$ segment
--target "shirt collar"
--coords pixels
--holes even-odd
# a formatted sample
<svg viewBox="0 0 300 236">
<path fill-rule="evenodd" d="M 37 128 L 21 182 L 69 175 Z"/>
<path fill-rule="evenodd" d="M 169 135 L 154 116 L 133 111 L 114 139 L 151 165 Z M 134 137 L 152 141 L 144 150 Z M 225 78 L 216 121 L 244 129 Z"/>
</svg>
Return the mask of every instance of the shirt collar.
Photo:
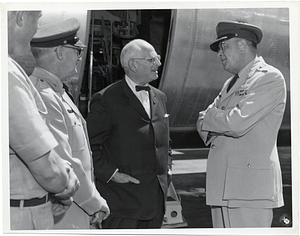
<svg viewBox="0 0 300 236">
<path fill-rule="evenodd" d="M 128 85 L 132 91 L 136 94 L 138 93 L 135 88 L 135 86 L 139 85 L 132 80 L 125 74 L 125 79 Z M 140 91 L 143 92 L 147 92 L 145 91 Z M 146 86 L 148 85 L 147 83 Z"/>
<path fill-rule="evenodd" d="M 41 78 L 47 81 L 54 90 L 61 93 L 62 94 L 64 90 L 63 87 L 63 85 L 60 78 L 54 74 L 38 66 L 37 65 L 35 69 L 36 69 L 45 74 L 46 76 L 45 78 Z"/>
<path fill-rule="evenodd" d="M 258 57 L 257 56 L 251 61 L 238 73 L 239 77 L 239 78 L 243 77 L 252 66 L 253 65 L 255 60 L 257 60 Z"/>
</svg>

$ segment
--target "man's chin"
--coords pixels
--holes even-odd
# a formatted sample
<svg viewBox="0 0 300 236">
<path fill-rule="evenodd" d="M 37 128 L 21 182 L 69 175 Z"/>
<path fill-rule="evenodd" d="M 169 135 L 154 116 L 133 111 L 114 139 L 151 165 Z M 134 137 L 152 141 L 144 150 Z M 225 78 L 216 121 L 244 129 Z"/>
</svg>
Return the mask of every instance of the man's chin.
<svg viewBox="0 0 300 236">
<path fill-rule="evenodd" d="M 74 74 L 62 79 L 62 82 L 67 84 L 70 83 L 77 83 L 75 82 L 79 81 L 78 75 L 79 74 L 75 73 Z"/>
<path fill-rule="evenodd" d="M 151 77 L 153 81 L 158 79 L 159 75 L 158 77 L 158 73 L 154 73 L 156 74 Z"/>
<path fill-rule="evenodd" d="M 158 76 L 154 77 L 153 76 L 152 81 L 154 81 L 158 79 Z"/>
</svg>

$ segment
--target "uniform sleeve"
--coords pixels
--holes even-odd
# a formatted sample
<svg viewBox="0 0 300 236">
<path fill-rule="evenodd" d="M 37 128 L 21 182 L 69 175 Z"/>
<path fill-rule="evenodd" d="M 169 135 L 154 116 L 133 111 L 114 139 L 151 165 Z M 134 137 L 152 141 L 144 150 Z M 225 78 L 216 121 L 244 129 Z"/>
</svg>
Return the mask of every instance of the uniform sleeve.
<svg viewBox="0 0 300 236">
<path fill-rule="evenodd" d="M 31 81 L 27 81 L 19 75 L 10 72 L 8 77 L 9 95 L 9 145 L 19 156 L 24 162 L 32 161 L 42 156 L 54 148 L 57 144 L 55 139 L 47 127 L 38 110 L 38 108 L 34 102 L 35 100 L 32 93 L 33 85 L 29 86 Z M 36 90 L 33 91 L 38 94 Z"/>
<path fill-rule="evenodd" d="M 268 72 L 261 77 L 249 90 L 243 99 L 238 102 L 235 107 L 222 110 L 215 107 L 211 108 L 204 117 L 203 130 L 219 133 L 231 137 L 238 137 L 242 136 L 248 132 L 260 122 L 281 102 L 284 100 L 285 94 L 285 85 L 283 76 L 277 72 Z"/>
<path fill-rule="evenodd" d="M 197 120 L 196 124 L 197 130 L 201 138 L 206 146 L 208 146 L 214 138 L 212 137 L 214 136 L 209 135 L 209 131 L 203 130 L 203 120 Z M 202 111 L 203 113 L 207 114 L 207 112 L 211 109 L 215 108 L 219 102 L 220 97 L 220 93 L 214 100 L 214 102 L 208 106 L 208 108 L 206 110 Z"/>
<path fill-rule="evenodd" d="M 59 156 L 65 160 L 71 163 L 72 167 L 80 182 L 80 187 L 73 197 L 75 203 L 84 210 L 87 214 L 91 215 L 100 210 L 105 200 L 100 196 L 96 189 L 94 184 L 87 175 L 83 167 L 82 163 L 80 159 L 72 156 L 72 151 L 71 147 L 69 143 L 69 136 L 64 115 L 64 110 L 62 103 L 58 99 L 58 98 L 51 88 L 43 90 L 40 94 L 42 98 L 45 102 L 48 112 L 45 117 L 47 125 L 59 144 L 55 149 Z M 83 157 L 81 158 L 91 158 L 89 157 Z"/>
<path fill-rule="evenodd" d="M 92 151 L 94 167 L 94 173 L 97 179 L 106 184 L 111 178 L 117 169 L 117 166 L 102 154 L 104 153 L 102 147 L 103 143 L 109 138 L 110 133 L 112 129 L 112 121 L 109 104 L 102 94 L 98 93 L 92 98 L 90 105 L 90 111 L 87 118 L 87 125 L 89 138 Z"/>
</svg>

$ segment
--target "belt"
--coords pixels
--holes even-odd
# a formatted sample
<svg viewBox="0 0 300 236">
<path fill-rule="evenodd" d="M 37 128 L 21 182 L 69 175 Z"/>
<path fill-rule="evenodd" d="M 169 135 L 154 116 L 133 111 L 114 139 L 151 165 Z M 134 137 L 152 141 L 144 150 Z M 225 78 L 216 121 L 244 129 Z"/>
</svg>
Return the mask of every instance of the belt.
<svg viewBox="0 0 300 236">
<path fill-rule="evenodd" d="M 10 202 L 10 207 L 22 207 L 22 203 L 23 203 L 23 207 L 32 207 L 40 205 L 47 203 L 50 199 L 48 195 L 48 194 L 41 198 L 34 198 L 26 200 L 17 200 L 11 199 Z"/>
</svg>

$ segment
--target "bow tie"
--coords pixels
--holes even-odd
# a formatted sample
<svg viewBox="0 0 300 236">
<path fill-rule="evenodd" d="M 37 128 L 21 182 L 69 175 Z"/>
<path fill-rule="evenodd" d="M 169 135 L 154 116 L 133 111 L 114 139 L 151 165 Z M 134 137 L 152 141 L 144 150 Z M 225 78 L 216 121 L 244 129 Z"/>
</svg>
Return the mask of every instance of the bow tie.
<svg viewBox="0 0 300 236">
<path fill-rule="evenodd" d="M 144 90 L 146 91 L 150 91 L 150 87 L 148 86 L 137 86 L 139 85 L 135 86 L 137 92 Z"/>
</svg>

